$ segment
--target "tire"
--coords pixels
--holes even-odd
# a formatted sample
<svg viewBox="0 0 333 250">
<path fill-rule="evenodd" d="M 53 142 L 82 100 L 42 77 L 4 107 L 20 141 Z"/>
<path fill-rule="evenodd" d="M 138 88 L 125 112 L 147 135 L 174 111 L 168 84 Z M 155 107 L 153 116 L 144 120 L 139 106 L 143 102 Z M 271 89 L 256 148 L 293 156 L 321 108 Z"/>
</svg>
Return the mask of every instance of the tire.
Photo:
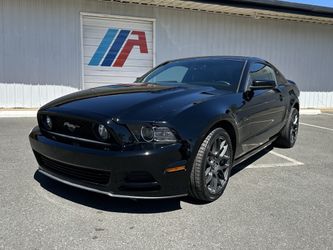
<svg viewBox="0 0 333 250">
<path fill-rule="evenodd" d="M 286 148 L 291 148 L 294 146 L 297 139 L 298 130 L 299 124 L 299 112 L 296 108 L 292 108 L 286 124 L 282 130 L 281 131 L 279 136 L 275 142 L 274 145 L 279 147 Z"/>
<path fill-rule="evenodd" d="M 214 201 L 220 197 L 224 191 L 229 180 L 233 161 L 233 150 L 230 137 L 224 129 L 220 128 L 216 128 L 208 134 L 208 135 L 204 140 L 201 145 L 194 160 L 190 177 L 190 184 L 189 195 L 194 199 L 206 202 L 210 202 Z"/>
</svg>

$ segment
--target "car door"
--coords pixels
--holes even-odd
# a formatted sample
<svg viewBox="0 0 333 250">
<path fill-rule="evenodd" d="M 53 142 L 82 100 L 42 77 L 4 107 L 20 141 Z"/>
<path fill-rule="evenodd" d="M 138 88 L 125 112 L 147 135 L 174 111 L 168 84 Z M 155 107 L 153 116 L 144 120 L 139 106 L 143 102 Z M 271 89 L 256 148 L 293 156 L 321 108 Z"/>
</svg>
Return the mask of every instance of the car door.
<svg viewBox="0 0 333 250">
<path fill-rule="evenodd" d="M 258 89 L 250 90 L 249 86 L 255 81 L 276 81 L 276 77 L 273 68 L 268 64 L 260 62 L 252 62 L 249 68 L 248 75 L 248 85 L 245 90 L 243 97 L 244 99 L 242 108 L 238 111 L 240 134 L 243 154 L 259 146 L 269 140 L 269 138 L 273 136 L 279 132 L 286 110 L 283 96 L 277 84 L 274 88 L 268 89 Z"/>
</svg>

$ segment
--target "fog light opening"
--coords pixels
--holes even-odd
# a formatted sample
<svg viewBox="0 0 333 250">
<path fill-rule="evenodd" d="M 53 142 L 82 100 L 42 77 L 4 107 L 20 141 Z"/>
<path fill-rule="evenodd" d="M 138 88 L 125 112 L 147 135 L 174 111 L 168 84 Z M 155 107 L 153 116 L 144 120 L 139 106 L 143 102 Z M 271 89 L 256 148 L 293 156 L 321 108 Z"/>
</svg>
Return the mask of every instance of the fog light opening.
<svg viewBox="0 0 333 250">
<path fill-rule="evenodd" d="M 46 125 L 48 129 L 52 129 L 53 123 L 52 125 L 52 120 L 50 116 L 46 116 L 45 121 Z"/>
<path fill-rule="evenodd" d="M 99 124 L 98 127 L 98 133 L 101 139 L 103 140 L 107 140 L 109 138 L 109 134 L 107 129 L 106 128 L 103 124 Z"/>
</svg>

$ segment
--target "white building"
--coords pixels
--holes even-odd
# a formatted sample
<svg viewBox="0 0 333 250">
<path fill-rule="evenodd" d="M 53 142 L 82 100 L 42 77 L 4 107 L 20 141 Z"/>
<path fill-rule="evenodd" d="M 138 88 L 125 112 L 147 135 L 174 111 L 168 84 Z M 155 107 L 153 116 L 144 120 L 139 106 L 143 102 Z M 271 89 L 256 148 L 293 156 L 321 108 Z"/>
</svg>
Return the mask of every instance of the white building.
<svg viewBox="0 0 333 250">
<path fill-rule="evenodd" d="M 117 1 L 91 0 L 0 0 L 0 107 L 38 107 L 54 98 L 76 90 L 107 84 L 131 82 L 154 66 L 166 60 L 184 57 L 208 55 L 240 55 L 261 57 L 276 65 L 288 78 L 296 82 L 302 91 L 301 98 L 301 107 L 333 107 L 333 81 L 331 76 L 333 67 L 333 9 L 328 8 L 275 1 L 242 0 L 226 1 L 136 0 Z"/>
</svg>

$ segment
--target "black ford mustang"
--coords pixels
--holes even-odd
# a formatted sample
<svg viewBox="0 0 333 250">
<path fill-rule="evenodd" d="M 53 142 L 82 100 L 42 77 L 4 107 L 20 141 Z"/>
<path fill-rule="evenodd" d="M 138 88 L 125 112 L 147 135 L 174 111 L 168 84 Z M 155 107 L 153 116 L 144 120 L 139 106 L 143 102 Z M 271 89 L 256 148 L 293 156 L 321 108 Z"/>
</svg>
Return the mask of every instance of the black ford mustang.
<svg viewBox="0 0 333 250">
<path fill-rule="evenodd" d="M 38 126 L 33 129 L 29 137 L 32 148 L 40 167 L 40 172 L 56 180 L 81 188 L 117 197 L 150 198 L 164 198 L 182 196 L 189 194 L 194 198 L 206 201 L 216 200 L 223 192 L 229 180 L 231 168 L 272 143 L 284 147 L 293 147 L 297 137 L 299 116 L 299 91 L 295 83 L 289 81 L 271 64 L 258 58 L 240 57 L 202 57 L 176 60 L 165 62 L 138 79 L 135 84 L 107 86 L 85 90 L 62 97 L 43 106 L 38 113 Z"/>
</svg>

